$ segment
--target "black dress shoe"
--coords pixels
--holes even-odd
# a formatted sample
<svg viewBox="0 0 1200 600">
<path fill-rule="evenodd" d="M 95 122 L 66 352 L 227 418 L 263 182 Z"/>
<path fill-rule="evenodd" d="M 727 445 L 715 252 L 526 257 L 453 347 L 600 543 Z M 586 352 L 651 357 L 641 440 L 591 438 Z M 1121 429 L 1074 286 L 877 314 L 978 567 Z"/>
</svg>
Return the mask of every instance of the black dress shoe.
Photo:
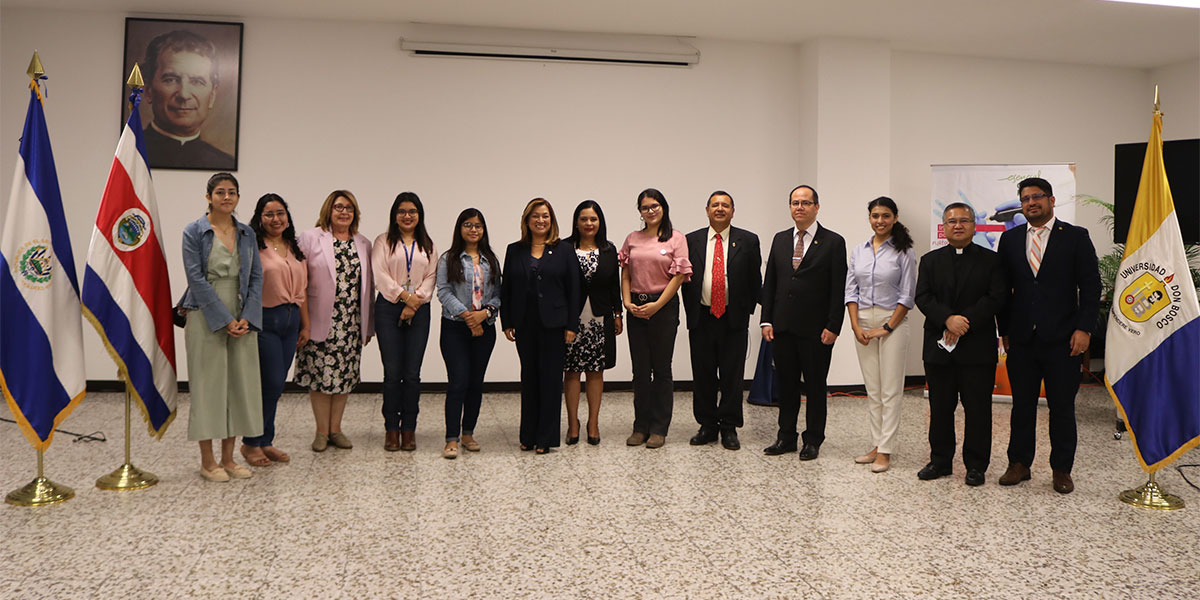
<svg viewBox="0 0 1200 600">
<path fill-rule="evenodd" d="M 719 433 L 719 430 L 715 427 L 705 425 L 701 425 L 697 434 L 690 438 L 689 443 L 694 446 L 705 445 L 717 441 Z"/>
<path fill-rule="evenodd" d="M 574 445 L 578 443 L 580 439 L 578 432 L 580 427 L 579 421 L 577 418 L 575 422 L 577 434 L 573 436 L 568 435 L 565 439 L 565 443 L 568 445 Z"/>
<path fill-rule="evenodd" d="M 737 434 L 736 429 L 725 429 L 720 432 L 722 445 L 725 449 L 732 450 L 739 450 L 741 446 Z"/>
<path fill-rule="evenodd" d="M 764 454 L 774 456 L 797 451 L 796 440 L 789 441 L 785 441 L 781 439 L 777 439 L 774 443 L 763 450 Z"/>
<path fill-rule="evenodd" d="M 985 480 L 984 473 L 977 469 L 968 469 L 965 478 L 966 485 L 971 486 L 979 486 L 984 484 Z"/>
<path fill-rule="evenodd" d="M 917 473 L 918 478 L 921 480 L 931 480 L 950 475 L 952 474 L 952 467 L 940 467 L 931 462 L 930 462 Z"/>
<path fill-rule="evenodd" d="M 599 445 L 601 440 L 600 436 L 593 437 L 588 435 L 586 439 L 588 444 L 594 446 Z"/>
<path fill-rule="evenodd" d="M 806 461 L 817 459 L 819 452 L 819 446 L 807 443 L 805 443 L 799 453 L 799 460 Z"/>
</svg>

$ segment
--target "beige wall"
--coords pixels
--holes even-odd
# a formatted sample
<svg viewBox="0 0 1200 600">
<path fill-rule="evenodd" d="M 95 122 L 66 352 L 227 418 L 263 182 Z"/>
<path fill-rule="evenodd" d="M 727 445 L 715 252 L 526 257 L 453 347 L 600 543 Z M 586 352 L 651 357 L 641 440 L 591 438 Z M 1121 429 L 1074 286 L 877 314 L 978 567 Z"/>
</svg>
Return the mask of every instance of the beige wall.
<svg viewBox="0 0 1200 600">
<path fill-rule="evenodd" d="M 684 232 L 706 225 L 701 207 L 710 191 L 724 187 L 738 201 L 735 223 L 758 233 L 765 244 L 789 223 L 784 202 L 788 189 L 801 182 L 814 182 L 822 192 L 821 222 L 854 242 L 866 237 L 865 202 L 878 194 L 891 195 L 901 206 L 903 220 L 916 232 L 928 230 L 930 163 L 1077 162 L 1080 193 L 1111 196 L 1112 144 L 1145 139 L 1149 128 L 1149 71 L 891 52 L 878 42 L 834 40 L 801 47 L 697 39 L 702 62 L 690 69 L 413 58 L 398 49 L 402 25 L 247 18 L 244 41 L 240 160 L 244 218 L 248 219 L 258 195 L 273 191 L 287 198 L 300 225 L 311 226 L 320 202 L 332 188 L 354 190 L 366 210 L 365 235 L 382 233 L 390 200 L 400 191 L 414 190 L 427 202 L 427 224 L 440 250 L 446 248 L 455 215 L 469 205 L 485 210 L 497 251 L 517 236 L 519 210 L 534 195 L 550 198 L 565 225 L 576 202 L 588 197 L 602 202 L 608 215 L 610 235 L 617 243 L 638 224 L 633 200 L 644 186 L 662 189 L 671 203 L 675 225 Z M 33 49 L 38 49 L 50 75 L 47 117 L 79 271 L 83 268 L 91 227 L 118 135 L 124 14 L 4 9 L 0 14 L 0 191 L 9 189 L 28 94 L 24 72 Z M 174 296 L 185 287 L 178 247 L 182 226 L 202 214 L 205 173 L 161 170 L 154 172 Z M 1191 113 L 1190 133 L 1169 128 L 1168 138 L 1196 137 L 1196 63 L 1157 70 L 1171 127 Z M 849 334 L 842 337 L 830 379 L 835 385 L 860 381 Z M 85 326 L 89 380 L 116 378 L 94 333 Z M 502 340 L 494 353 L 489 381 L 517 379 L 516 350 Z M 422 375 L 427 382 L 445 380 L 435 324 Z M 378 382 L 383 374 L 374 341 L 363 356 L 363 379 Z M 675 357 L 677 379 L 690 379 L 685 329 L 681 326 Z M 1091 227 L 1099 247 L 1106 236 L 1093 211 L 1080 209 L 1076 219 Z M 624 342 L 612 380 L 630 378 L 627 349 Z M 915 338 L 908 372 L 920 374 L 919 343 Z M 859 107 L 872 111 L 861 123 L 850 118 Z M 180 379 L 187 377 L 180 336 Z M 854 153 L 855 141 L 877 144 Z M 928 250 L 918 234 L 918 252 Z"/>
</svg>

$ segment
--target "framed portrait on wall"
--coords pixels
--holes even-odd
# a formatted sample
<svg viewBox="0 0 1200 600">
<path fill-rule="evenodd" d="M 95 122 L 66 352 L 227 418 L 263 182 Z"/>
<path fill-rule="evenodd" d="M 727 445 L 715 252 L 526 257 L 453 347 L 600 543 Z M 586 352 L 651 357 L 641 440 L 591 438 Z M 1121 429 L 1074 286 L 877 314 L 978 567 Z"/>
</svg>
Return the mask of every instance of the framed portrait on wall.
<svg viewBox="0 0 1200 600">
<path fill-rule="evenodd" d="M 243 23 L 227 22 L 126 18 L 123 82 L 137 63 L 145 84 L 140 107 L 149 166 L 153 168 L 219 171 L 236 171 L 238 167 L 238 148 L 240 109 L 240 82 Z M 122 96 L 122 127 L 129 116 L 128 93 Z"/>
</svg>

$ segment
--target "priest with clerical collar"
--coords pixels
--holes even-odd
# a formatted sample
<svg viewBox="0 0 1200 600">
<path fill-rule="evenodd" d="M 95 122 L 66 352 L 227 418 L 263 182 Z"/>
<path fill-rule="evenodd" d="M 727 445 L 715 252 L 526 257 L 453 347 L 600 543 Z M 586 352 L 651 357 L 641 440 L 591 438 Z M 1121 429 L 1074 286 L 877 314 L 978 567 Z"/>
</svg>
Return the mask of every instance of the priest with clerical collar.
<svg viewBox="0 0 1200 600">
<path fill-rule="evenodd" d="M 215 104 L 219 89 L 218 63 L 216 49 L 212 42 L 190 31 L 176 30 L 155 37 L 147 47 L 144 72 L 148 82 L 147 101 L 152 108 L 153 120 L 144 130 L 149 162 L 152 167 L 180 168 L 200 168 L 212 170 L 234 169 L 236 165 L 234 158 L 201 138 L 201 131 Z"/>
</svg>

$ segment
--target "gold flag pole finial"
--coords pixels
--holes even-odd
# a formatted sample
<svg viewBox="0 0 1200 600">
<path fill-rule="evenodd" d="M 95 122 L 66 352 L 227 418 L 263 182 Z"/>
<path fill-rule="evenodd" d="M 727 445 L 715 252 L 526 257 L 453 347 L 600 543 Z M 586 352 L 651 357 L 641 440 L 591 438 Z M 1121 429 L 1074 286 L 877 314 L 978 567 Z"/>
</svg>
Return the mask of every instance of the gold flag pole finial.
<svg viewBox="0 0 1200 600">
<path fill-rule="evenodd" d="M 145 88 L 144 83 L 139 66 L 136 62 L 127 81 L 127 86 L 131 88 Z"/>
<path fill-rule="evenodd" d="M 1156 83 L 1155 87 L 1154 104 L 1154 112 L 1160 112 L 1159 89 L 1158 85 Z"/>
<path fill-rule="evenodd" d="M 30 64 L 27 70 L 29 77 L 33 79 L 39 79 L 45 76 L 45 71 L 40 59 L 38 52 L 35 49 Z"/>
</svg>

